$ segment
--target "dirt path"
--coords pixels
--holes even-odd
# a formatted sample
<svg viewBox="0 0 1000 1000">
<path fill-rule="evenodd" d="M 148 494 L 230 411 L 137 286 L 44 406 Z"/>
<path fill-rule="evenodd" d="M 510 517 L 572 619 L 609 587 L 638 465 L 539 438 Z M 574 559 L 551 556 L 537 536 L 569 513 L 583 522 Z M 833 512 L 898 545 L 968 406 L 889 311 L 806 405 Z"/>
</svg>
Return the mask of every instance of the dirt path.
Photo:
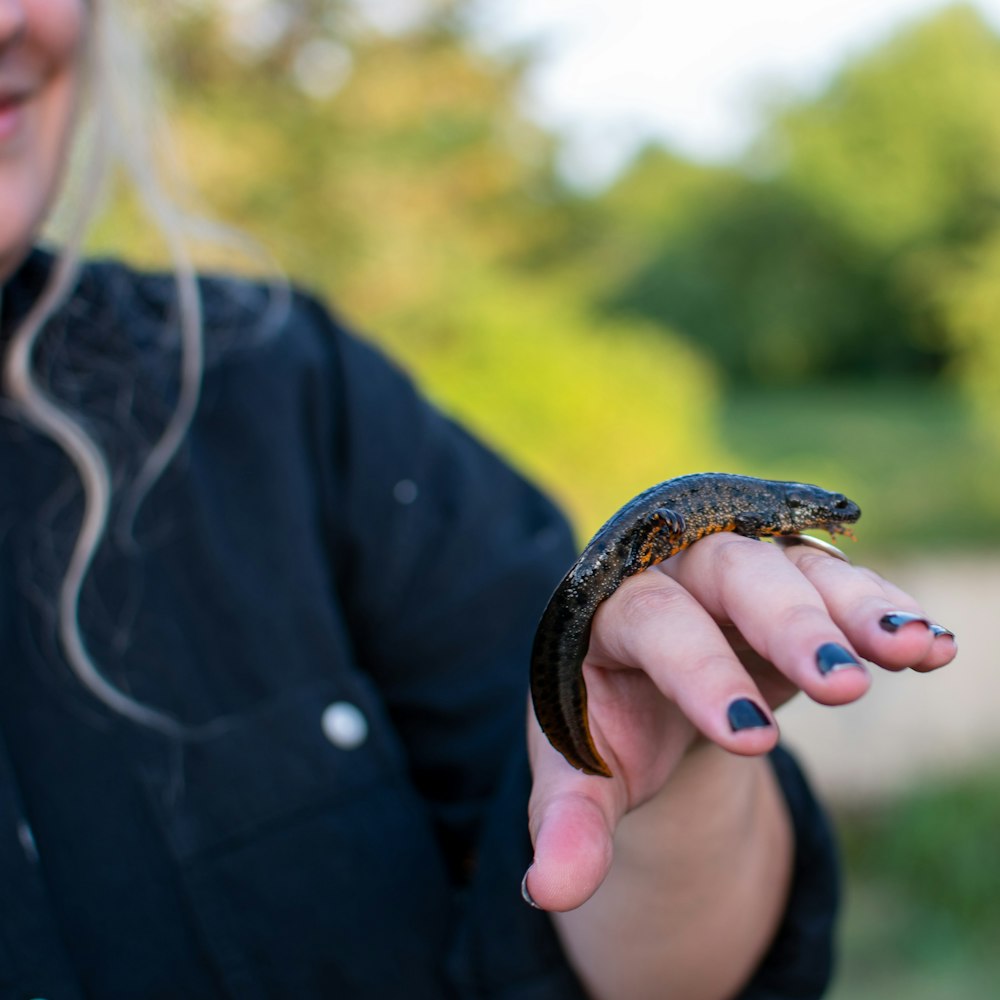
<svg viewBox="0 0 1000 1000">
<path fill-rule="evenodd" d="M 819 789 L 832 798 L 843 800 L 865 799 L 903 788 L 934 774 L 948 773 L 993 755 L 1000 759 L 1000 651 L 992 625 L 1000 622 L 1000 552 L 979 557 L 967 556 L 904 561 L 878 569 L 914 594 L 941 622 L 955 631 L 959 642 L 959 656 L 950 667 L 930 675 L 876 673 L 871 691 L 857 704 L 832 710 L 800 698 L 779 714 L 785 741 L 795 749 Z"/>
</svg>

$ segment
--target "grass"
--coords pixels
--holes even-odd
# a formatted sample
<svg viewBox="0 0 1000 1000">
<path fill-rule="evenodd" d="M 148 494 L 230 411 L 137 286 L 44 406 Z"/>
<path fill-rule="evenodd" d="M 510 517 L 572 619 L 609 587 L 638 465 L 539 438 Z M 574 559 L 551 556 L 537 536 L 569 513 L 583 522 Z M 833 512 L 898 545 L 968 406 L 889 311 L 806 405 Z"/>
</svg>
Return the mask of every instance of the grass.
<svg viewBox="0 0 1000 1000">
<path fill-rule="evenodd" d="M 830 1000 L 940 1000 L 977 1000 L 994 995 L 1000 978 L 1000 956 L 995 945 L 1000 936 L 1000 847 L 997 840 L 1000 816 L 1000 760 L 990 765 L 961 779 L 938 783 L 873 811 L 846 813 L 838 817 L 848 874 L 841 970 Z"/>
<path fill-rule="evenodd" d="M 961 549 L 1000 544 L 1000 457 L 986 445 L 958 394 L 946 387 L 922 382 L 882 382 L 815 386 L 735 392 L 726 399 L 722 425 L 725 446 L 746 465 L 741 471 L 777 478 L 807 479 L 845 491 L 860 503 L 864 514 L 859 530 L 860 545 L 850 553 L 864 557 L 870 551 L 911 547 Z"/>
</svg>

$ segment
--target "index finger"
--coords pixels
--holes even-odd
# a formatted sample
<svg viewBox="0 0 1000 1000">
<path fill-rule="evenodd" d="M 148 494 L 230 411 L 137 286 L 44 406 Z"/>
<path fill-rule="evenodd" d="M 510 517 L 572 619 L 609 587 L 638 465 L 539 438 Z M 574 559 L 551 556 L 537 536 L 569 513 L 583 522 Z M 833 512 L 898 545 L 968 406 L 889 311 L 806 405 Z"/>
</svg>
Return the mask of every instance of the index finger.
<svg viewBox="0 0 1000 1000">
<path fill-rule="evenodd" d="M 821 553 L 803 546 L 796 546 L 786 550 L 785 555 L 819 591 L 832 615 L 852 637 L 861 655 L 891 670 L 910 669 L 925 672 L 942 666 L 953 660 L 958 650 L 954 632 L 935 621 L 912 595 L 866 567 L 856 567 L 828 558 Z"/>
</svg>

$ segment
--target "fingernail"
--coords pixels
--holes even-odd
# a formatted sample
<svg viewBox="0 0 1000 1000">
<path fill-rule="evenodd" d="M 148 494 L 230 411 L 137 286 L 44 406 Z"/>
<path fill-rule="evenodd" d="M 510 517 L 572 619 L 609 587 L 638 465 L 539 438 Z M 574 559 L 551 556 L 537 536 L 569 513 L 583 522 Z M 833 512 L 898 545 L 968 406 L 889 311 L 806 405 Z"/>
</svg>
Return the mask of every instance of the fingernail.
<svg viewBox="0 0 1000 1000">
<path fill-rule="evenodd" d="M 531 896 L 527 886 L 527 878 L 532 866 L 529 866 L 524 875 L 521 882 L 521 895 L 525 902 L 535 909 L 541 909 Z"/>
<path fill-rule="evenodd" d="M 821 674 L 826 675 L 835 671 L 852 667 L 860 667 L 860 663 L 854 655 L 844 647 L 836 643 L 829 642 L 820 646 L 816 653 L 816 664 Z"/>
<path fill-rule="evenodd" d="M 950 638 L 954 641 L 958 641 L 956 639 L 955 633 L 945 627 L 938 624 L 931 623 L 929 627 L 933 635 L 937 637 L 945 636 Z"/>
<path fill-rule="evenodd" d="M 913 622 L 920 622 L 930 629 L 931 624 L 927 618 L 921 615 L 909 612 L 899 611 L 894 611 L 884 615 L 879 622 L 882 629 L 890 633 L 894 633 L 904 626 Z"/>
<path fill-rule="evenodd" d="M 749 699 L 741 698 L 732 702 L 729 706 L 727 714 L 729 723 L 733 732 L 738 732 L 742 730 L 771 727 L 771 721 L 759 706 Z"/>
</svg>

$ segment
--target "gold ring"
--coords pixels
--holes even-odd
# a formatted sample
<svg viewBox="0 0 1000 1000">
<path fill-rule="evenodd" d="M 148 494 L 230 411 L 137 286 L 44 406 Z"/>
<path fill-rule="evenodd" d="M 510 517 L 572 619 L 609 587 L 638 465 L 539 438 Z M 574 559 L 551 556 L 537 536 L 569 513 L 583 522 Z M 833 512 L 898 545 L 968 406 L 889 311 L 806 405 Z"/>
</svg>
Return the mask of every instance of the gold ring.
<svg viewBox="0 0 1000 1000">
<path fill-rule="evenodd" d="M 850 564 L 850 560 L 844 552 L 831 543 L 813 536 L 799 533 L 773 535 L 773 541 L 781 547 L 785 548 L 797 545 L 805 545 L 819 550 Z"/>
</svg>

